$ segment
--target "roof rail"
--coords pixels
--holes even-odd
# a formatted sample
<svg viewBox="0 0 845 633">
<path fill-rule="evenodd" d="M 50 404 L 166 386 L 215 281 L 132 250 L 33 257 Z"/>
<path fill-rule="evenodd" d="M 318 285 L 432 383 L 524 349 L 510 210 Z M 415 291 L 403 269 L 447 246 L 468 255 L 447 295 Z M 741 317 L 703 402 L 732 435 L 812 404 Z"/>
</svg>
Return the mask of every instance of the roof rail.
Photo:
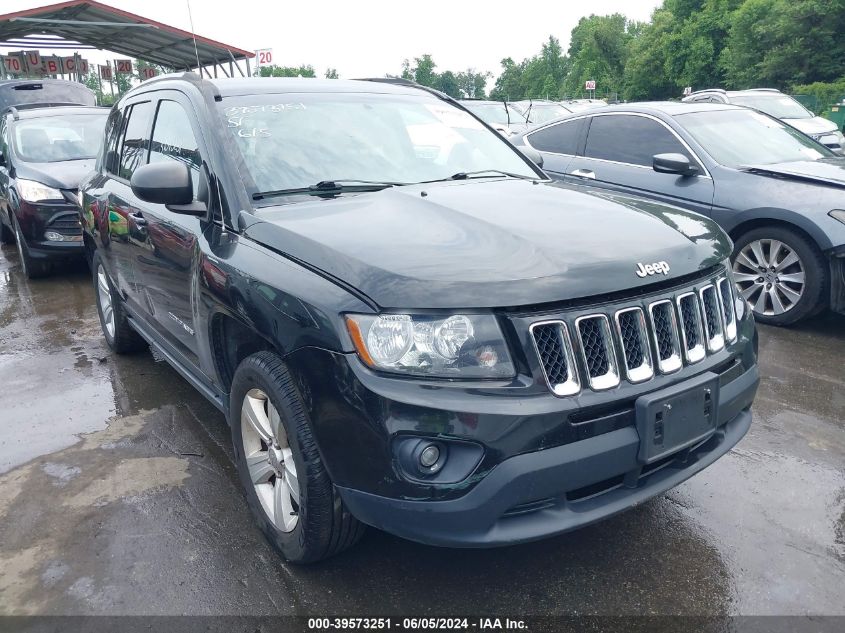
<svg viewBox="0 0 845 633">
<path fill-rule="evenodd" d="M 215 100 L 219 100 L 220 96 L 219 90 L 213 83 L 208 81 L 198 74 L 192 71 L 179 72 L 163 74 L 144 81 L 137 87 L 146 86 L 155 83 L 168 80 L 178 79 L 192 83 L 201 89 L 205 87 L 210 87 L 214 96 Z"/>
<path fill-rule="evenodd" d="M 749 91 L 762 92 L 769 92 L 780 93 L 781 91 L 777 89 L 771 88 L 753 88 L 747 90 Z"/>
<path fill-rule="evenodd" d="M 411 80 L 398 77 L 385 77 L 381 78 L 357 78 L 356 81 L 365 81 L 395 85 L 405 86 L 415 88 L 427 92 L 447 101 L 457 102 L 456 100 L 447 94 L 433 88 L 425 86 Z"/>
<path fill-rule="evenodd" d="M 696 94 L 714 92 L 724 94 L 726 94 L 726 90 L 718 88 L 712 88 L 708 89 L 703 89 L 694 91 L 689 94 L 684 96 L 690 96 Z"/>
</svg>

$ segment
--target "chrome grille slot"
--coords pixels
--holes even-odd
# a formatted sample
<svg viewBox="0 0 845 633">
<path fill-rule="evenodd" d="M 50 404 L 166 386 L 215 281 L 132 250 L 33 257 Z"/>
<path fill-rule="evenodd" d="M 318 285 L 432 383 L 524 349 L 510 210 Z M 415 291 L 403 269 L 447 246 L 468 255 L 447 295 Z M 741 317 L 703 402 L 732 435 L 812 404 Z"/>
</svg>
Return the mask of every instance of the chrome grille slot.
<svg viewBox="0 0 845 633">
<path fill-rule="evenodd" d="M 723 349 L 725 344 L 723 317 L 717 295 L 716 287 L 712 285 L 707 285 L 701 289 L 699 293 L 703 312 L 707 349 L 710 353 Z"/>
<path fill-rule="evenodd" d="M 658 353 L 657 364 L 659 371 L 664 374 L 672 373 L 680 369 L 682 365 L 678 327 L 673 307 L 669 299 L 652 303 L 649 307 L 649 311 L 656 348 Z"/>
<path fill-rule="evenodd" d="M 641 382 L 650 379 L 654 374 L 645 318 L 642 309 L 634 307 L 618 311 L 615 316 L 618 337 L 621 343 L 627 379 L 633 383 Z"/>
<path fill-rule="evenodd" d="M 733 294 L 731 286 L 731 281 L 727 278 L 723 277 L 718 280 L 717 285 L 719 290 L 718 294 L 724 320 L 725 330 L 725 336 L 729 342 L 735 341 L 737 337 L 737 327 Z"/>
<path fill-rule="evenodd" d="M 570 337 L 566 324 L 562 320 L 534 323 L 530 328 L 535 348 L 546 380 L 550 388 L 556 395 L 563 396 L 574 395 L 580 391 L 580 384 Z"/>
<path fill-rule="evenodd" d="M 603 314 L 580 317 L 576 322 L 582 356 L 587 372 L 588 381 L 592 389 L 597 390 L 609 389 L 619 384 L 619 375 L 609 323 L 607 317 Z"/>
<path fill-rule="evenodd" d="M 680 320 L 680 328 L 682 340 L 682 346 L 687 362 L 694 363 L 702 360 L 705 356 L 704 338 L 701 313 L 697 296 L 693 291 L 678 296 L 677 301 Z"/>
</svg>

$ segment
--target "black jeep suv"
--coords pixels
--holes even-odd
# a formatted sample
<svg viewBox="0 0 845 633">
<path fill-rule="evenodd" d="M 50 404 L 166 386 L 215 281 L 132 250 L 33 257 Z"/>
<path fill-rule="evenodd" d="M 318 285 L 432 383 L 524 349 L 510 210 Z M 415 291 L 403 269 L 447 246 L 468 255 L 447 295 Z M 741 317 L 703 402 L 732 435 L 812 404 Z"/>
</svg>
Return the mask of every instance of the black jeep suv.
<svg viewBox="0 0 845 633">
<path fill-rule="evenodd" d="M 630 197 L 583 194 L 552 182 L 499 134 L 444 95 L 399 82 L 279 79 L 207 80 L 189 74 L 152 79 L 127 94 L 111 112 L 96 172 L 83 184 L 83 224 L 104 335 L 115 352 L 127 352 L 149 344 L 227 415 L 248 503 L 269 540 L 292 562 L 310 562 L 332 555 L 358 540 L 364 523 L 428 544 L 473 547 L 517 543 L 563 532 L 602 519 L 673 487 L 724 455 L 748 431 L 758 381 L 755 328 L 750 312 L 735 293 L 728 259 L 732 243 L 715 224 L 694 213 Z"/>
</svg>

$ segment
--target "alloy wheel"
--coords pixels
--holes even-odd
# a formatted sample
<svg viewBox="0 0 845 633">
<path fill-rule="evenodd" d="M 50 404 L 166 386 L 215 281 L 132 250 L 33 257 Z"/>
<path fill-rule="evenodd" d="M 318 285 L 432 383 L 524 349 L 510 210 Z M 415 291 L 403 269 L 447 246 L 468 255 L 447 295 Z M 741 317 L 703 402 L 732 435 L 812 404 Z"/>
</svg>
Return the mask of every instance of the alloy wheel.
<svg viewBox="0 0 845 633">
<path fill-rule="evenodd" d="M 290 532 L 298 525 L 300 492 L 295 463 L 285 430 L 277 410 L 263 390 L 255 388 L 248 391 L 243 400 L 241 411 L 241 429 L 245 459 L 254 488 L 265 514 L 276 528 L 283 532 Z"/>
<path fill-rule="evenodd" d="M 796 251 L 784 242 L 773 239 L 760 239 L 750 242 L 744 246 L 735 258 L 733 266 L 734 277 L 739 291 L 752 307 L 755 313 L 768 316 L 779 316 L 793 309 L 798 303 L 803 295 L 805 287 L 805 270 L 802 262 Z"/>
<path fill-rule="evenodd" d="M 113 338 L 115 334 L 115 319 L 110 288 L 106 274 L 102 265 L 97 266 L 97 298 L 101 312 L 104 326 L 110 338 Z"/>
</svg>

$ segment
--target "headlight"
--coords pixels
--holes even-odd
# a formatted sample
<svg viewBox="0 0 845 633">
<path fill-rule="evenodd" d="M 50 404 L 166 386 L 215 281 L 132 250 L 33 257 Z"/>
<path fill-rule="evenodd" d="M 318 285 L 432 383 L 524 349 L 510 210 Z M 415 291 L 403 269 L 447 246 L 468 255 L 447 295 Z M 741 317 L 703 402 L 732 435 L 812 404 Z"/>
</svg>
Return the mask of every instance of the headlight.
<svg viewBox="0 0 845 633">
<path fill-rule="evenodd" d="M 515 371 L 497 321 L 493 315 L 467 315 L 459 314 L 444 316 L 397 314 L 377 315 L 346 315 L 346 321 L 348 330 L 361 360 L 373 369 L 417 375 L 463 378 L 505 378 L 514 376 Z"/>
<path fill-rule="evenodd" d="M 840 222 L 845 223 L 845 210 L 839 209 L 835 210 L 829 211 L 829 215 L 835 219 L 839 220 Z"/>
<path fill-rule="evenodd" d="M 62 193 L 57 189 L 52 188 L 44 184 L 35 181 L 25 180 L 16 180 L 18 192 L 22 199 L 29 202 L 36 202 L 52 200 L 64 200 Z"/>
</svg>

